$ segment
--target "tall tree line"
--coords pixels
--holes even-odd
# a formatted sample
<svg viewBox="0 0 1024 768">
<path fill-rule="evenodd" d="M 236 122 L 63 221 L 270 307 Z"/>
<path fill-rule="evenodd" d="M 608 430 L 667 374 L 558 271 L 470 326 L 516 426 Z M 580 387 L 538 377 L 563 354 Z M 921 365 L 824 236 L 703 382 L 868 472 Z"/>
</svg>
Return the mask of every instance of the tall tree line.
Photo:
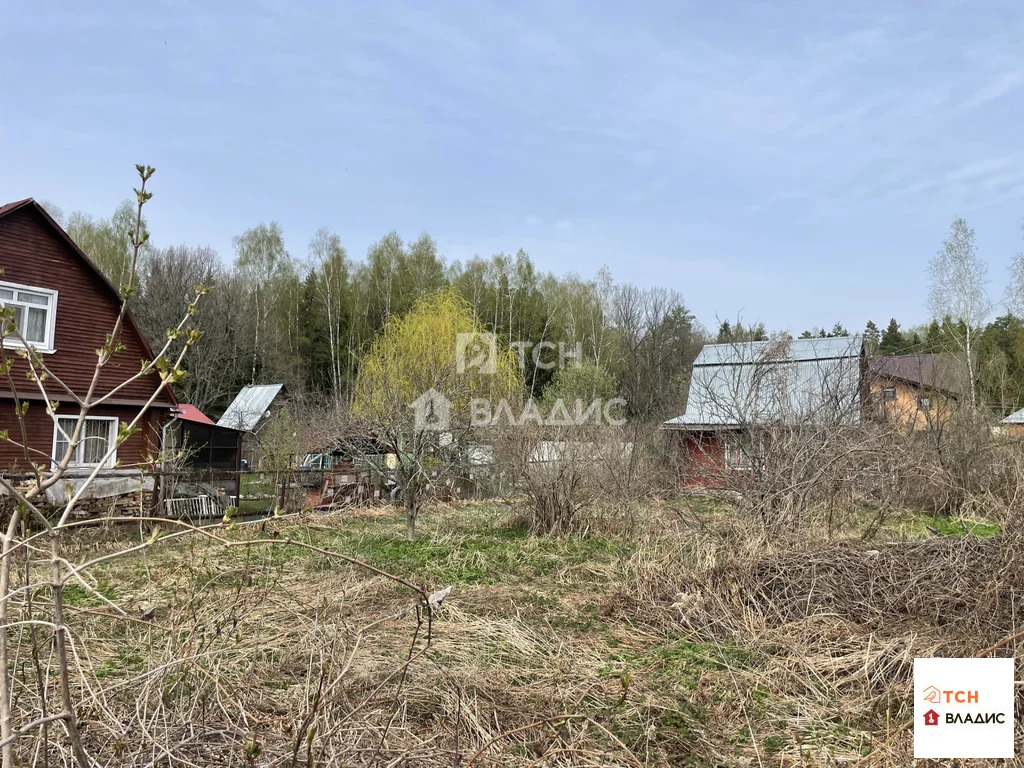
<svg viewBox="0 0 1024 768">
<path fill-rule="evenodd" d="M 520 345 L 525 394 L 540 398 L 554 379 L 559 363 L 596 365 L 616 384 L 616 394 L 626 399 L 633 416 L 650 420 L 669 418 L 684 411 L 690 365 L 706 338 L 678 292 L 662 288 L 644 289 L 616 282 L 606 268 L 590 279 L 574 274 L 559 276 L 538 269 L 526 251 L 448 262 L 438 252 L 436 243 L 427 233 L 408 243 L 392 231 L 370 246 L 363 259 L 352 259 L 339 235 L 324 227 L 316 232 L 301 256 L 288 251 L 281 227 L 274 221 L 252 227 L 234 238 L 230 260 L 209 248 L 190 245 L 150 246 L 144 256 L 133 311 L 143 332 L 154 342 L 162 338 L 188 295 L 200 284 L 211 288 L 199 307 L 196 323 L 205 336 L 185 360 L 189 376 L 178 389 L 179 398 L 216 417 L 244 384 L 284 383 L 293 394 L 347 402 L 351 397 L 362 357 L 391 317 L 409 312 L 420 298 L 450 286 L 471 305 L 480 324 L 510 345 Z M 72 236 L 115 283 L 122 259 L 121 209 L 107 220 L 76 213 L 64 221 Z"/>
<path fill-rule="evenodd" d="M 508 344 L 563 343 L 585 363 L 595 365 L 612 378 L 634 417 L 654 420 L 683 412 L 691 364 L 704 342 L 762 341 L 774 336 L 763 324 L 722 321 L 711 335 L 698 325 L 678 293 L 664 288 L 642 289 L 615 281 L 606 268 L 589 278 L 574 274 L 559 276 L 540 270 L 525 251 L 447 263 L 427 233 L 408 243 L 392 231 L 371 246 L 363 259 L 352 259 L 338 233 L 320 228 L 300 256 L 288 251 L 280 225 L 274 222 L 254 226 L 233 239 L 233 252 L 227 259 L 208 248 L 188 245 L 146 246 L 134 310 L 142 330 L 155 342 L 162 338 L 184 299 L 198 283 L 210 287 L 196 318 L 205 335 L 186 360 L 190 376 L 180 389 L 180 398 L 216 416 L 245 383 L 285 383 L 291 392 L 348 402 L 364 353 L 391 316 L 406 314 L 420 298 L 450 285 L 469 303 L 481 324 Z M 956 355 L 969 370 L 972 401 L 1003 414 L 1024 406 L 1024 255 L 1014 258 L 1002 302 L 989 300 L 987 266 L 977 253 L 972 228 L 958 218 L 926 270 L 930 323 L 904 328 L 894 317 L 881 327 L 869 320 L 863 332 L 869 355 L 940 353 Z M 52 203 L 45 206 L 116 285 L 127 255 L 130 204 L 124 203 L 107 220 L 76 212 L 67 217 Z M 557 373 L 550 365 L 558 353 L 549 348 L 537 357 L 528 346 L 522 356 L 526 394 L 540 398 Z M 839 321 L 827 331 L 823 327 L 803 332 L 801 338 L 849 335 Z M 1006 310 L 993 320 L 988 319 L 1001 304 Z"/>
</svg>

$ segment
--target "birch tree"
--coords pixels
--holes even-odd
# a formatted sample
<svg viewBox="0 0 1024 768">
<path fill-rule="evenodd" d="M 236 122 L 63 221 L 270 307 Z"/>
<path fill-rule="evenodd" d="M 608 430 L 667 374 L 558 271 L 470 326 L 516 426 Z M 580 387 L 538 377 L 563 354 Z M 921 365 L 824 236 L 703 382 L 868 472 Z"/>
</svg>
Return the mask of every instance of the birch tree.
<svg viewBox="0 0 1024 768">
<path fill-rule="evenodd" d="M 324 314 L 328 339 L 330 363 L 330 377 L 333 396 L 337 399 L 342 396 L 348 359 L 347 354 L 343 354 L 342 346 L 348 320 L 348 311 L 346 299 L 348 294 L 349 270 L 347 255 L 338 235 L 322 227 L 316 233 L 309 246 L 310 259 L 316 272 L 314 287 L 317 309 Z"/>
<path fill-rule="evenodd" d="M 268 225 L 261 224 L 234 238 L 236 253 L 236 270 L 247 286 L 253 303 L 254 311 L 252 318 L 252 383 L 256 383 L 262 355 L 261 351 L 271 340 L 267 338 L 271 314 L 276 303 L 279 278 L 285 275 L 291 260 L 284 246 L 282 229 L 275 221 Z"/>
<path fill-rule="evenodd" d="M 963 218 L 956 218 L 952 224 L 949 236 L 929 264 L 930 283 L 928 305 L 933 318 L 939 321 L 949 318 L 950 337 L 963 358 L 969 384 L 970 401 L 972 406 L 977 404 L 976 380 L 976 338 L 992 308 L 987 293 L 987 264 L 978 257 L 973 230 Z"/>
</svg>

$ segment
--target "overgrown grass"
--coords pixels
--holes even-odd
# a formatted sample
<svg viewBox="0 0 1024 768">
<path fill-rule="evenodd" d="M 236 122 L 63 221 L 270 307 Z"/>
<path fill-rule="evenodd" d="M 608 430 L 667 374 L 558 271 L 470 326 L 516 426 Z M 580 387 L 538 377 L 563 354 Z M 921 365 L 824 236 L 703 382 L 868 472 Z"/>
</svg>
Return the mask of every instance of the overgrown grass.
<svg viewBox="0 0 1024 768">
<path fill-rule="evenodd" d="M 404 537 L 404 521 L 398 518 L 381 518 L 369 523 L 354 523 L 342 526 L 323 537 L 316 536 L 319 545 L 361 558 L 371 564 L 404 577 L 413 577 L 425 583 L 449 583 L 457 585 L 473 585 L 508 583 L 510 579 L 518 583 L 547 579 L 556 573 L 579 565 L 609 563 L 630 552 L 625 545 L 602 536 L 557 538 L 532 536 L 524 525 L 510 527 L 483 511 L 479 520 L 469 515 L 456 517 L 444 532 L 428 529 L 411 542 Z"/>
<path fill-rule="evenodd" d="M 65 592 L 76 640 L 89 636 L 93 678 L 125 695 L 127 711 L 134 712 L 133 676 L 155 674 L 171 653 L 194 660 L 185 666 L 171 666 L 144 690 L 172 710 L 203 711 L 211 701 L 233 701 L 253 716 L 245 734 L 269 752 L 283 755 L 324 669 L 345 667 L 344 702 L 366 701 L 366 712 L 342 713 L 373 737 L 357 746 L 372 753 L 396 710 L 402 713 L 388 734 L 391 762 L 399 749 L 427 743 L 440 746 L 437 761 L 426 753 L 408 764 L 451 765 L 457 743 L 462 759 L 497 735 L 566 713 L 593 720 L 544 725 L 497 742 L 478 765 L 528 765 L 543 753 L 573 746 L 599 766 L 635 765 L 625 750 L 646 766 L 831 765 L 872 748 L 872 732 L 888 711 L 879 691 L 904 684 L 899 659 L 909 652 L 898 637 L 876 638 L 875 631 L 816 614 L 771 627 L 754 610 L 743 614 L 747 587 L 739 580 L 711 600 L 719 582 L 697 580 L 730 557 L 772 557 L 786 549 L 773 540 L 767 553 L 745 551 L 736 512 L 725 502 L 693 496 L 682 502 L 701 519 L 689 528 L 674 508 L 647 510 L 648 518 L 625 533 L 611 527 L 583 536 L 533 536 L 501 504 L 469 504 L 430 510 L 419 521 L 418 538 L 407 542 L 401 511 L 382 507 L 216 530 L 234 542 L 259 539 L 274 543 L 225 548 L 196 536 L 158 542 L 151 550 L 104 563 L 89 573 L 91 590 L 71 583 Z M 452 594 L 433 616 L 430 653 L 413 663 L 401 688 L 390 676 L 408 657 L 415 621 L 410 590 L 325 554 L 287 545 L 288 539 L 354 557 L 433 591 L 452 584 Z M 999 530 L 993 524 L 910 515 L 879 535 L 891 540 L 928 538 L 928 525 L 949 536 L 991 536 Z M 80 539 L 83 552 L 125 547 L 151 532 L 123 530 L 119 540 Z M 155 623 L 114 621 L 103 597 L 136 617 L 143 601 L 156 606 Z M 836 547 L 851 558 L 864 547 Z M 929 630 L 915 625 L 908 644 Z M 820 595 L 822 567 L 810 594 Z"/>
</svg>

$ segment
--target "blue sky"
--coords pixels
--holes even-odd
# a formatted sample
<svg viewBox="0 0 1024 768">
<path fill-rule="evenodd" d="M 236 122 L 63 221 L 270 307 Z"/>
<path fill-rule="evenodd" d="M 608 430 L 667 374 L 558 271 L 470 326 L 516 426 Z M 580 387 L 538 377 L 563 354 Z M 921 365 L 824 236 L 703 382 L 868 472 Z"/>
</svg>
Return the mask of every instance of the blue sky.
<svg viewBox="0 0 1024 768">
<path fill-rule="evenodd" d="M 301 258 L 319 225 L 337 231 L 354 258 L 391 228 L 409 240 L 428 230 L 448 259 L 527 249 L 542 269 L 591 275 L 605 263 L 619 280 L 677 288 L 703 323 L 738 314 L 792 331 L 840 320 L 853 329 L 894 316 L 907 324 L 926 320 L 924 269 L 958 214 L 975 226 L 980 253 L 991 265 L 993 295 L 1001 296 L 1009 260 L 1020 249 L 1024 209 L 1024 53 L 1024 6 L 1018 2 L 891 2 L 591 3 L 408 3 L 165 2 L 80 4 L 13 0 L 0 31 L 4 99 L 0 115 L 0 202 L 30 196 L 106 216 L 129 194 L 136 161 L 156 166 L 149 216 L 155 242 L 211 245 L 230 260 L 232 236 L 261 221 L 279 220 L 292 253 Z"/>
</svg>

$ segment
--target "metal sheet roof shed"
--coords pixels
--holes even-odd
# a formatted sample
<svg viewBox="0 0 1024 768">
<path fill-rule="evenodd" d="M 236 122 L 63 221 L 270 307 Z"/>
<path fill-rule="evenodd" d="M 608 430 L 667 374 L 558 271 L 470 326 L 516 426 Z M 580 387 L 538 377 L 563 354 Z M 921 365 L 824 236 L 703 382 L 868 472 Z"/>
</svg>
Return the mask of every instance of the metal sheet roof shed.
<svg viewBox="0 0 1024 768">
<path fill-rule="evenodd" d="M 1004 418 L 1001 423 L 1006 424 L 1024 424 L 1024 409 L 1021 409 Z"/>
<path fill-rule="evenodd" d="M 863 346 L 863 337 L 844 337 L 800 339 L 782 339 L 771 341 L 705 345 L 694 363 L 686 411 L 683 415 L 665 422 L 664 427 L 685 429 L 728 428 L 769 422 L 830 421 L 858 422 L 860 417 Z"/>
<path fill-rule="evenodd" d="M 238 394 L 217 422 L 218 426 L 236 429 L 247 432 L 255 431 L 268 413 L 271 405 L 283 389 L 283 384 L 272 384 L 268 385 L 246 385 Z"/>
</svg>

